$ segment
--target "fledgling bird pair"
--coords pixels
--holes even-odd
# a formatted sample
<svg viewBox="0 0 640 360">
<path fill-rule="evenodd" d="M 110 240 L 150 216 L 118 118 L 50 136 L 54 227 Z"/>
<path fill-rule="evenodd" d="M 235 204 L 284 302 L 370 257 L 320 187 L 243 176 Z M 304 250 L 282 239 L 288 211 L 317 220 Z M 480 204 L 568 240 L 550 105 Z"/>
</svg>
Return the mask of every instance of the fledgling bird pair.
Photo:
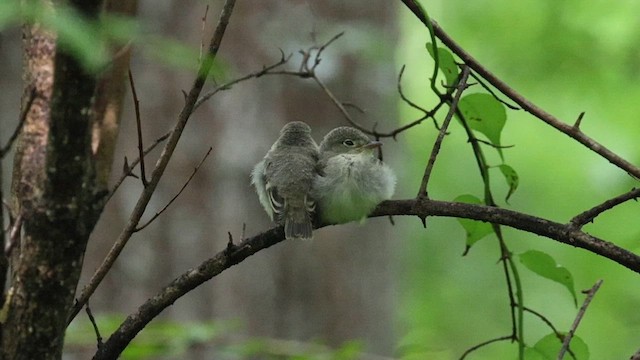
<svg viewBox="0 0 640 360">
<path fill-rule="evenodd" d="M 382 201 L 388 199 L 393 195 L 396 179 L 391 169 L 375 157 L 374 150 L 382 144 L 377 141 L 373 141 L 358 129 L 347 127 L 339 127 L 329 132 L 318 147 L 312 137 L 310 127 L 302 122 L 291 122 L 284 126 L 277 141 L 273 145 L 262 161 L 256 165 L 252 172 L 252 182 L 255 186 L 261 203 L 272 220 L 284 226 L 286 239 L 312 239 L 312 217 L 316 212 L 322 223 L 344 223 L 363 219 Z"/>
</svg>

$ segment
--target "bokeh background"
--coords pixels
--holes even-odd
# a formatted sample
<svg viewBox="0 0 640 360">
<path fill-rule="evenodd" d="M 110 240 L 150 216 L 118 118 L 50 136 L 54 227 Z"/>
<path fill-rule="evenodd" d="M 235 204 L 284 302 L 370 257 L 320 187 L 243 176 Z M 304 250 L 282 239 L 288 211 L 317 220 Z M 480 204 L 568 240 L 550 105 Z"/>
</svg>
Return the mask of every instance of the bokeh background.
<svg viewBox="0 0 640 360">
<path fill-rule="evenodd" d="M 417 218 L 395 217 L 393 226 L 387 218 L 317 230 L 312 242 L 283 242 L 240 263 L 179 300 L 138 336 L 125 358 L 204 359 L 266 358 L 268 353 L 285 357 L 295 354 L 335 357 L 361 352 L 360 358 L 456 359 L 472 345 L 511 333 L 508 297 L 495 236 L 478 242 L 463 258 L 465 232 L 455 219 L 429 218 L 426 231 Z M 300 119 L 309 123 L 318 142 L 327 131 L 346 122 L 313 81 L 286 76 L 269 76 L 239 84 L 211 99 L 194 114 L 148 210 L 147 218 L 161 208 L 179 189 L 210 146 L 214 150 L 183 194 L 157 221 L 133 237 L 90 303 L 104 336 L 129 313 L 175 277 L 223 249 L 230 231 L 236 240 L 260 232 L 271 227 L 248 181 L 251 168 L 263 157 L 284 123 Z M 549 112 L 571 124 L 583 110 L 582 130 L 630 161 L 640 165 L 638 109 L 640 105 L 640 3 L 633 1 L 562 1 L 452 0 L 422 2 L 433 18 L 468 51 L 518 91 Z M 336 1 L 238 1 L 220 52 L 222 69 L 219 82 L 255 71 L 279 59 L 279 48 L 294 55 L 289 68 L 298 69 L 298 50 L 321 44 L 343 30 L 346 34 L 326 50 L 317 73 L 342 101 L 354 103 L 367 112 L 353 115 L 363 124 L 388 131 L 419 116 L 400 101 L 396 88 L 398 70 L 406 64 L 403 87 L 411 99 L 429 109 L 437 102 L 427 87 L 433 64 L 425 48 L 429 33 L 400 3 L 380 0 Z M 508 189 L 497 170 L 491 170 L 494 193 L 502 206 L 562 222 L 605 200 L 639 185 L 635 179 L 523 111 L 509 111 L 502 142 L 515 147 L 504 150 L 505 160 L 520 174 L 520 186 L 507 205 L 502 200 Z M 589 346 L 592 359 L 626 359 L 640 347 L 640 276 L 586 251 L 506 228 L 507 244 L 516 255 L 531 248 L 547 252 L 572 272 L 577 289 L 588 289 L 599 279 L 605 280 L 577 333 Z M 183 103 L 182 90 L 190 87 L 194 72 L 171 65 L 141 47 L 135 48 L 131 66 L 140 100 L 144 139 L 149 143 L 169 131 Z M 159 1 L 139 0 L 139 19 L 146 31 L 198 49 L 203 37 L 201 18 L 209 4 L 205 41 L 215 25 L 222 2 L 186 0 Z M 430 186 L 431 197 L 448 201 L 463 193 L 482 197 L 483 186 L 463 129 L 454 122 L 438 158 Z M 437 130 L 428 121 L 393 140 L 384 138 L 384 158 L 399 176 L 395 198 L 412 198 L 416 193 Z M 20 30 L 11 27 L 0 34 L 0 131 L 5 140 L 16 124 L 22 90 Z M 139 181 L 128 179 L 107 207 L 90 242 L 80 286 L 84 285 L 122 229 L 142 187 Z M 526 305 L 542 313 L 561 330 L 568 330 L 577 311 L 567 290 L 520 267 Z M 640 209 L 637 202 L 629 202 L 599 217 L 585 229 L 634 252 L 640 253 Z M 84 359 L 92 354 L 96 340 L 86 316 L 79 316 L 68 333 L 66 359 Z M 134 111 L 127 93 L 113 179 L 117 180 L 125 157 L 137 157 Z M 473 353 L 472 359 L 516 358 L 516 344 L 500 342 Z M 532 345 L 550 331 L 539 319 L 525 314 L 525 341 Z M 489 162 L 498 166 L 500 158 L 488 147 Z M 11 171 L 11 156 L 2 164 L 5 175 Z M 147 163 L 152 165 L 159 153 L 155 151 Z M 10 176 L 5 176 L 3 186 L 7 192 Z"/>
</svg>

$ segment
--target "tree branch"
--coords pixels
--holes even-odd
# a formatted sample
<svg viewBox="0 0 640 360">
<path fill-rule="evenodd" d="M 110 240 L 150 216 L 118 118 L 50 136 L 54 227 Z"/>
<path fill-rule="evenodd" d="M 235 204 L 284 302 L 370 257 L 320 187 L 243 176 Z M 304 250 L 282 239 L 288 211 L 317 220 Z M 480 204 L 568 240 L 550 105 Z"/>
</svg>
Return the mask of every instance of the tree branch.
<svg viewBox="0 0 640 360">
<path fill-rule="evenodd" d="M 581 320 L 586 312 L 587 308 L 598 290 L 602 284 L 603 280 L 598 280 L 591 289 L 587 291 L 587 296 L 583 304 L 579 310 L 577 315 L 568 333 L 565 337 L 561 348 L 557 357 L 557 360 L 562 360 L 565 354 L 569 348 L 569 345 Z"/>
<path fill-rule="evenodd" d="M 208 61 L 202 61 L 196 78 L 185 100 L 185 104 L 179 115 L 175 126 L 152 173 L 147 187 L 143 190 L 125 227 L 103 262 L 82 291 L 70 313 L 68 323 L 74 318 L 104 278 L 134 232 L 169 162 L 185 127 L 192 113 L 217 54 L 235 4 L 235 0 L 225 0 L 219 20 L 209 45 L 207 55 L 212 58 Z"/>
<path fill-rule="evenodd" d="M 599 215 L 604 212 L 631 199 L 637 199 L 640 195 L 640 188 L 634 188 L 628 192 L 608 200 L 576 216 L 570 220 L 570 223 L 579 228 L 592 221 Z"/>
<path fill-rule="evenodd" d="M 422 217 L 433 216 L 464 218 L 500 224 L 549 238 L 572 246 L 579 247 L 617 262 L 635 272 L 640 273 L 640 257 L 627 250 L 583 232 L 569 225 L 557 223 L 549 220 L 505 209 L 482 205 L 431 200 L 424 198 L 419 199 L 383 201 L 370 217 L 394 215 L 405 215 Z M 173 281 L 152 298 L 139 307 L 137 311 L 129 316 L 109 338 L 93 359 L 111 359 L 117 357 L 137 334 L 152 320 L 165 309 L 191 290 L 261 250 L 267 248 L 285 240 L 282 226 L 271 229 L 218 252 L 214 257 L 205 261 L 197 267 L 187 271 Z"/>
<path fill-rule="evenodd" d="M 201 160 L 194 169 L 189 177 L 180 189 L 161 210 L 157 211 L 147 222 L 139 226 L 133 231 L 137 232 L 142 230 L 148 226 L 164 212 L 168 209 L 168 208 L 181 194 L 189 184 L 213 149 L 211 146 Z"/>
<path fill-rule="evenodd" d="M 469 76 L 469 69 L 467 66 L 463 66 L 463 70 L 457 86 L 456 87 L 456 92 L 450 105 L 449 110 L 444 120 L 432 149 L 430 156 L 426 165 L 420 188 L 418 193 L 418 197 L 428 197 L 427 186 L 429 179 L 443 140 L 449 125 L 458 108 L 458 103 L 464 90 L 468 87 L 467 81 Z"/>
<path fill-rule="evenodd" d="M 415 0 L 401 0 L 404 5 L 411 10 L 413 14 L 427 26 L 431 25 L 436 36 L 454 53 L 467 65 L 479 75 L 486 80 L 493 86 L 523 109 L 549 125 L 577 141 L 618 167 L 633 175 L 636 179 L 640 179 L 640 167 L 632 164 L 585 134 L 578 128 L 563 122 L 540 108 L 520 94 L 486 68 L 467 52 L 458 44 L 434 21 L 428 22 Z"/>
</svg>

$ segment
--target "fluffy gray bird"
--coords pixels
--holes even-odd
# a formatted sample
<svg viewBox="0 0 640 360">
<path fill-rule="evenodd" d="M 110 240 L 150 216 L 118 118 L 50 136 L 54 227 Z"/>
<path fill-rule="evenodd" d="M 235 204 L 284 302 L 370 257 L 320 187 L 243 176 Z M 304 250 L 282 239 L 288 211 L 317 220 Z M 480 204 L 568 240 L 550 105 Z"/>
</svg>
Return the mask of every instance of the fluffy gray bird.
<svg viewBox="0 0 640 360">
<path fill-rule="evenodd" d="M 252 183 L 255 187 L 262 205 L 271 219 L 284 226 L 285 235 L 286 239 L 312 239 L 312 214 L 316 206 L 310 195 L 313 181 L 317 173 L 318 147 L 311 135 L 311 128 L 305 122 L 290 122 L 283 127 L 278 138 L 261 162 L 256 165 L 251 173 Z"/>
<path fill-rule="evenodd" d="M 383 144 L 377 141 L 373 141 L 360 130 L 350 127 L 339 127 L 327 133 L 320 145 L 319 175 L 315 178 L 312 193 L 313 198 L 317 201 L 320 220 L 327 223 L 344 223 L 352 221 L 363 220 L 381 201 L 391 198 L 395 190 L 396 178 L 392 170 L 375 156 L 374 150 Z"/>
</svg>

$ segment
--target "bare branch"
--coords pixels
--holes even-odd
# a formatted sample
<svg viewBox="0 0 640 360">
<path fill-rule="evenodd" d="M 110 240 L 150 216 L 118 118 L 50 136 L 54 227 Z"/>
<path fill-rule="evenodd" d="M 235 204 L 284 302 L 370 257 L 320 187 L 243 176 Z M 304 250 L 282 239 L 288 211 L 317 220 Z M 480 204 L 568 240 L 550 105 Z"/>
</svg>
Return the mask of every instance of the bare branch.
<svg viewBox="0 0 640 360">
<path fill-rule="evenodd" d="M 414 14 L 418 18 L 426 25 L 432 27 L 436 36 L 455 54 L 468 66 L 503 94 L 521 107 L 522 109 L 556 129 L 577 141 L 626 172 L 632 175 L 638 180 L 640 177 L 640 168 L 621 157 L 585 134 L 577 128 L 561 121 L 536 105 L 516 91 L 481 64 L 458 44 L 434 21 L 429 22 L 421 13 L 418 5 L 415 0 L 401 0 Z"/>
<path fill-rule="evenodd" d="M 158 217 L 178 198 L 191 181 L 202 165 L 206 159 L 210 154 L 212 150 L 212 147 L 210 147 L 207 152 L 202 159 L 197 165 L 187 180 L 175 196 L 159 211 L 150 219 L 144 224 L 137 227 L 134 231 L 135 232 L 141 231 L 154 221 Z"/>
<path fill-rule="evenodd" d="M 506 335 L 508 336 L 504 336 L 492 339 L 489 340 L 476 345 L 468 349 L 461 355 L 460 360 L 462 360 L 466 358 L 466 356 L 475 351 L 483 347 L 491 344 L 497 342 L 502 341 L 511 340 L 514 338 L 510 335 Z"/>
<path fill-rule="evenodd" d="M 141 161 L 139 157 L 134 160 L 129 164 L 126 160 L 125 156 L 125 162 L 122 175 L 115 184 L 108 195 L 106 201 L 109 201 L 127 177 L 132 176 L 136 177 L 132 172 L 133 168 Z M 144 157 L 148 154 L 160 144 L 168 138 L 171 133 L 170 131 L 162 136 L 155 140 L 155 142 L 146 148 L 143 153 Z"/>
<path fill-rule="evenodd" d="M 219 92 L 225 90 L 231 89 L 232 86 L 239 83 L 253 78 L 257 78 L 265 75 L 274 74 L 282 74 L 282 72 L 274 72 L 274 70 L 278 68 L 287 63 L 291 56 L 287 56 L 280 50 L 281 54 L 281 58 L 275 63 L 268 66 L 263 67 L 263 69 L 251 73 L 218 86 L 213 90 L 207 93 L 197 100 L 194 106 L 194 110 L 201 106 L 204 102 L 208 100 Z"/>
<path fill-rule="evenodd" d="M 417 197 L 428 197 L 427 186 L 436 158 L 439 152 L 440 148 L 448 127 L 453 117 L 457 110 L 458 104 L 462 94 L 468 86 L 467 82 L 469 74 L 469 69 L 467 66 L 463 66 L 463 70 L 459 81 L 457 87 L 455 95 L 451 104 L 450 103 L 450 108 L 440 129 L 426 166 L 419 191 Z"/>
<path fill-rule="evenodd" d="M 201 33 L 201 41 L 200 45 L 199 62 L 200 64 L 202 61 L 203 54 L 205 43 L 205 30 L 207 17 L 209 9 L 209 5 L 207 3 L 204 14 L 201 20 L 202 24 Z"/>
<path fill-rule="evenodd" d="M 185 104 L 179 115 L 175 126 L 152 173 L 148 186 L 144 188 L 125 227 L 99 268 L 81 292 L 69 315 L 68 324 L 73 319 L 88 300 L 110 269 L 136 228 L 171 158 L 184 129 L 192 113 L 210 71 L 213 65 L 213 61 L 202 61 L 195 80 L 185 100 Z M 225 0 L 219 20 L 209 45 L 207 54 L 212 60 L 216 57 L 235 4 L 235 0 Z"/>
<path fill-rule="evenodd" d="M 576 216 L 570 220 L 570 224 L 578 228 L 580 228 L 586 224 L 593 221 L 596 217 L 602 213 L 615 207 L 629 200 L 636 199 L 640 197 L 640 188 L 634 188 L 628 192 L 608 200 Z"/>
<path fill-rule="evenodd" d="M 490 206 L 462 203 L 438 201 L 422 198 L 423 199 L 391 200 L 382 202 L 370 217 L 394 215 L 403 215 L 424 217 L 431 216 L 438 216 L 464 218 L 504 225 L 552 239 L 575 247 L 579 247 L 617 262 L 635 272 L 640 274 L 640 257 L 624 249 L 564 224 L 509 210 Z M 236 245 L 224 249 L 195 268 L 188 270 L 169 284 L 156 295 L 140 306 L 136 312 L 130 315 L 110 337 L 94 359 L 110 359 L 116 357 L 143 328 L 167 307 L 196 287 L 257 252 L 284 241 L 283 227 L 279 226 L 247 239 Z"/>
<path fill-rule="evenodd" d="M 482 79 L 482 78 L 472 72 L 471 75 L 482 87 L 498 101 L 510 109 L 515 110 L 521 110 L 520 108 L 507 102 L 499 97 L 493 90 L 493 89 L 486 84 Z"/>
<path fill-rule="evenodd" d="M 133 100 L 135 112 L 137 131 L 138 146 L 140 166 L 141 178 L 142 183 L 144 187 L 147 187 L 148 183 L 146 176 L 144 157 L 143 142 L 142 136 L 141 121 L 139 103 L 132 74 L 129 68 L 128 74 Z"/>
<path fill-rule="evenodd" d="M 579 310 L 577 315 L 568 333 L 565 337 L 562 346 L 556 360 L 562 360 L 566 352 L 578 326 L 586 311 L 591 301 L 602 284 L 603 280 L 598 280 L 591 289 L 586 292 L 587 296 L 583 304 Z"/>
<path fill-rule="evenodd" d="M 98 350 L 103 344 L 103 339 L 101 335 L 95 319 L 88 303 L 87 302 L 85 309 L 91 323 L 94 329 L 95 335 L 96 333 L 97 346 Z"/>
<path fill-rule="evenodd" d="M 580 113 L 573 126 L 578 131 L 581 124 L 581 122 L 585 114 L 584 110 L 583 112 Z"/>
<path fill-rule="evenodd" d="M 371 131 L 361 125 L 354 120 L 346 109 L 342 102 L 338 100 L 334 94 L 330 90 L 313 72 L 312 74 L 312 78 L 320 87 L 342 114 L 345 119 L 354 127 L 368 134 L 372 134 Z"/>
</svg>

